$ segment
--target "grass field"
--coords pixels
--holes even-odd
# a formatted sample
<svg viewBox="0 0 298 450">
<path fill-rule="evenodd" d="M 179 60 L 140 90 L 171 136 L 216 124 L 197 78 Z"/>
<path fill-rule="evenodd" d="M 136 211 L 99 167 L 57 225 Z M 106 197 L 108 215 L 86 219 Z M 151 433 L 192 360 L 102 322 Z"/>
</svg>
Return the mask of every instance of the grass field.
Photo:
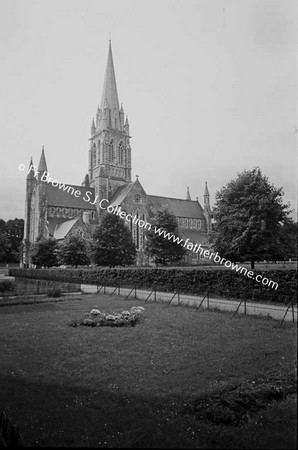
<svg viewBox="0 0 298 450">
<path fill-rule="evenodd" d="M 190 308 L 141 303 L 135 300 L 124 301 L 119 297 L 88 295 L 64 302 L 0 307 L 0 341 L 1 345 L 0 384 L 0 408 L 17 423 L 26 446 L 50 446 L 128 448 L 282 448 L 295 448 L 295 396 L 290 395 L 280 401 L 272 400 L 237 426 L 211 422 L 198 417 L 193 406 L 201 396 L 207 397 L 244 382 L 275 374 L 283 378 L 295 366 L 295 325 L 288 323 L 281 327 L 279 322 L 242 316 L 232 318 L 230 314 L 206 311 L 196 312 Z M 144 321 L 134 327 L 113 328 L 109 327 L 70 327 L 69 323 L 94 307 L 107 311 L 122 311 L 139 304 L 146 308 Z"/>
</svg>

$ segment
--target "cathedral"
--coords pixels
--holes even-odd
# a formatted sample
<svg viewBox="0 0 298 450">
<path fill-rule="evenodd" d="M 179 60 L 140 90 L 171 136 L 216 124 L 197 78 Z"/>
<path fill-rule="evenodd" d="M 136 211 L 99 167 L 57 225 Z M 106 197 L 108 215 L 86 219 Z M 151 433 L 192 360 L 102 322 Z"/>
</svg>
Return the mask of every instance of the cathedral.
<svg viewBox="0 0 298 450">
<path fill-rule="evenodd" d="M 35 167 L 31 158 L 26 180 L 25 214 L 23 255 L 22 266 L 30 266 L 29 247 L 38 237 L 53 238 L 60 241 L 73 234 L 79 235 L 89 240 L 95 227 L 99 224 L 105 212 L 100 205 L 102 199 L 106 199 L 112 207 L 117 207 L 131 216 L 150 223 L 158 209 L 165 207 L 176 217 L 181 237 L 205 248 L 209 248 L 208 239 L 211 229 L 211 217 L 210 198 L 206 182 L 202 207 L 198 199 L 192 201 L 188 187 L 185 199 L 181 199 L 147 194 L 138 177 L 133 181 L 131 176 L 132 154 L 130 143 L 130 128 L 128 118 L 124 113 L 123 106 L 119 104 L 113 58 L 110 40 L 103 90 L 100 105 L 92 122 L 88 160 L 88 172 L 85 176 L 81 185 L 67 185 L 50 178 L 43 147 L 38 167 Z M 144 254 L 145 230 L 133 220 L 125 221 L 131 232 L 137 251 L 137 263 L 140 265 L 149 263 Z M 198 264 L 203 257 L 197 253 L 187 252 L 185 263 Z"/>
</svg>

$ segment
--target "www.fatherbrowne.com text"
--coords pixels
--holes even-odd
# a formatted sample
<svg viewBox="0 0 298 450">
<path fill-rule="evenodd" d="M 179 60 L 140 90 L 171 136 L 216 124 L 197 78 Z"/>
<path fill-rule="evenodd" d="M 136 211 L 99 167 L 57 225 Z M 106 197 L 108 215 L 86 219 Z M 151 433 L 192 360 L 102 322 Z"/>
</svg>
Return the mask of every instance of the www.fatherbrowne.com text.
<svg viewBox="0 0 298 450">
<path fill-rule="evenodd" d="M 126 214 L 126 212 L 121 210 L 120 206 L 107 205 L 109 204 L 109 200 L 103 198 L 99 203 L 100 208 L 106 210 L 110 213 L 114 214 L 127 221 L 135 224 L 142 228 L 149 230 L 153 230 L 154 233 L 178 244 L 195 253 L 198 253 L 206 259 L 212 260 L 216 263 L 220 264 L 237 272 L 243 274 L 249 278 L 277 290 L 279 284 L 259 274 L 255 275 L 253 271 L 247 269 L 226 259 L 219 256 L 217 252 L 212 252 L 209 250 L 202 248 L 201 244 L 194 244 L 190 242 L 188 237 L 186 240 L 166 231 L 151 225 L 150 223 L 130 214 Z"/>
<path fill-rule="evenodd" d="M 206 259 L 213 260 L 214 262 L 222 265 L 246 276 L 264 285 L 278 290 L 278 283 L 260 275 L 260 274 L 255 275 L 253 271 L 247 269 L 226 259 L 219 256 L 217 252 L 214 253 L 207 249 L 202 248 L 201 244 L 194 244 L 190 242 L 188 238 L 186 240 L 166 231 L 156 227 L 134 215 L 128 214 L 118 206 L 109 205 L 109 199 L 102 199 L 99 203 L 100 208 L 118 216 L 126 221 L 137 225 L 142 228 L 149 230 L 153 230 L 154 233 L 182 246 L 195 253 L 198 253 Z M 53 179 L 47 171 L 44 171 L 41 176 L 40 181 L 50 184 L 78 198 L 83 194 L 80 190 Z M 98 196 L 92 201 L 92 191 L 84 192 L 83 200 L 93 205 L 98 201 Z M 28 172 L 33 171 L 36 179 L 38 179 L 39 173 L 37 169 L 33 164 L 29 168 Z"/>
</svg>

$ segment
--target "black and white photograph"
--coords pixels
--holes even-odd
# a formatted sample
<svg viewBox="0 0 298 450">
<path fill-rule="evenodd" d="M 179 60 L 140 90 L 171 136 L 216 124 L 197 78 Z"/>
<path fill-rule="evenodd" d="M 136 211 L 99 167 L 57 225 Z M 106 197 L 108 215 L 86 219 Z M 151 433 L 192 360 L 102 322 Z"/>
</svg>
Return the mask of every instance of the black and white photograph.
<svg viewBox="0 0 298 450">
<path fill-rule="evenodd" d="M 247 449 L 297 449 L 297 58 L 298 4 L 293 0 L 0 0 L 0 126 L 0 447 Z"/>
</svg>

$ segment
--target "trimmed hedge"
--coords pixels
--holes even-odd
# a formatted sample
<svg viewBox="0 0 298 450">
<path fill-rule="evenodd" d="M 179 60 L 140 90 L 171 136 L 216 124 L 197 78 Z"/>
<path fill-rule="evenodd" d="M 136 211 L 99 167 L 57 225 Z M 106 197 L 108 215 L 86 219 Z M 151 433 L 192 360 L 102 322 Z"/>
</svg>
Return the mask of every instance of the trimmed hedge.
<svg viewBox="0 0 298 450">
<path fill-rule="evenodd" d="M 278 290 L 264 286 L 260 283 L 245 276 L 229 270 L 212 270 L 214 271 L 190 269 L 136 268 L 121 268 L 65 269 L 54 268 L 50 269 L 10 269 L 10 276 L 59 281 L 87 284 L 94 284 L 110 286 L 119 286 L 130 288 L 135 286 L 140 289 L 152 289 L 155 284 L 157 290 L 171 292 L 178 290 L 185 294 L 200 294 L 208 292 L 219 297 L 253 300 L 260 302 L 288 303 L 296 298 L 296 278 L 297 274 L 296 270 L 280 271 L 255 271 L 255 275 L 259 274 L 279 284 Z"/>
</svg>

